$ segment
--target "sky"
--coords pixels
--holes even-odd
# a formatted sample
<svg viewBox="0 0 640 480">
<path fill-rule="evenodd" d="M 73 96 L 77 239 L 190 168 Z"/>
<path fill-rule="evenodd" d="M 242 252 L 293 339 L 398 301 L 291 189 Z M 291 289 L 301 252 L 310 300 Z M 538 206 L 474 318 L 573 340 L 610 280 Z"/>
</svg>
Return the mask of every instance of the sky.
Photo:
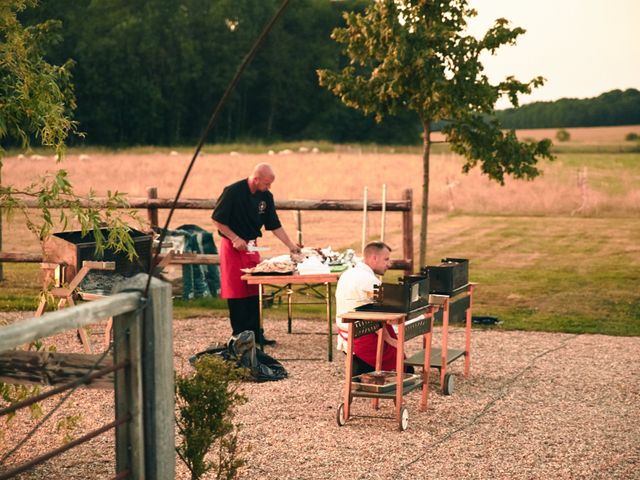
<svg viewBox="0 0 640 480">
<path fill-rule="evenodd" d="M 489 79 L 495 83 L 511 75 L 524 82 L 540 75 L 546 78 L 545 85 L 534 90 L 531 95 L 519 98 L 522 105 L 536 101 L 552 101 L 561 98 L 590 98 L 614 89 L 640 88 L 640 0 L 469 0 L 469 5 L 478 11 L 478 16 L 469 21 L 469 32 L 475 36 L 481 35 L 500 17 L 505 18 L 511 22 L 511 27 L 523 27 L 527 32 L 519 36 L 515 46 L 503 46 L 492 56 L 481 57 Z M 498 101 L 497 108 L 508 108 L 510 104 L 506 99 Z"/>
</svg>

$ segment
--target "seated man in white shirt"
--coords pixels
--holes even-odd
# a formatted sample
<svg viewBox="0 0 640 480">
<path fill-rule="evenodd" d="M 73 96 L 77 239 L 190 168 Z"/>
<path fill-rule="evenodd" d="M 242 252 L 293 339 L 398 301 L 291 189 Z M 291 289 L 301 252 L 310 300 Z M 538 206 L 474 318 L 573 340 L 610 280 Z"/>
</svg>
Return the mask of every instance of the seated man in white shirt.
<svg viewBox="0 0 640 480">
<path fill-rule="evenodd" d="M 383 275 L 390 266 L 390 256 L 391 248 L 383 242 L 372 242 L 366 245 L 363 254 L 364 260 L 342 274 L 337 284 L 336 293 L 336 321 L 338 329 L 337 349 L 346 352 L 347 346 L 348 324 L 341 321 L 341 315 L 347 312 L 352 311 L 357 307 L 372 302 L 374 287 L 381 283 L 376 275 Z M 375 370 L 377 335 L 373 333 L 354 339 L 353 347 L 353 375 L 355 376 Z M 396 362 L 396 335 L 391 325 L 386 325 L 383 335 L 384 342 L 382 360 L 382 370 L 390 371 L 395 370 Z"/>
</svg>

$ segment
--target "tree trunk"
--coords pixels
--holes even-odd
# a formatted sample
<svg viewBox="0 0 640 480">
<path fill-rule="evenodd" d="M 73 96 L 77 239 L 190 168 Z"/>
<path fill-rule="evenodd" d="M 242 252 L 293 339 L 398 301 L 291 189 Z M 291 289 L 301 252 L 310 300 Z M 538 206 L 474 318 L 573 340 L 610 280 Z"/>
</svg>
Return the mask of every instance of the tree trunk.
<svg viewBox="0 0 640 480">
<path fill-rule="evenodd" d="M 2 250 L 2 208 L 0 205 L 0 253 Z M 4 280 L 3 264 L 0 261 L 0 282 Z M 3 164 L 1 158 L 0 160 L 0 186 L 2 183 L 2 166 Z"/>
<path fill-rule="evenodd" d="M 423 185 L 422 194 L 423 192 L 421 215 L 421 220 L 419 254 L 419 267 L 426 266 L 427 248 L 427 243 L 429 196 L 429 182 L 430 160 L 430 125 L 428 121 L 423 120 L 423 130 L 424 134 L 423 143 Z"/>
</svg>

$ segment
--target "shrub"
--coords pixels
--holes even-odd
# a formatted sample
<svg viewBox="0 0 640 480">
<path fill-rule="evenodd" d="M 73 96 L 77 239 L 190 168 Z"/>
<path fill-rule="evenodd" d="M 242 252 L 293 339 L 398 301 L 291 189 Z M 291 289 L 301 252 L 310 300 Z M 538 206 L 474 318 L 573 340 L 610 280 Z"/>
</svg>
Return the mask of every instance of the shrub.
<svg viewBox="0 0 640 480">
<path fill-rule="evenodd" d="M 637 133 L 633 132 L 629 132 L 625 137 L 625 140 L 628 141 L 634 141 L 639 139 L 640 137 Z"/>
<path fill-rule="evenodd" d="M 556 133 L 556 139 L 561 142 L 565 142 L 569 140 L 570 138 L 570 134 L 567 130 L 563 129 L 559 129 Z"/>
<path fill-rule="evenodd" d="M 237 392 L 238 382 L 245 376 L 243 371 L 217 357 L 205 355 L 196 360 L 194 373 L 189 376 L 176 376 L 175 388 L 177 409 L 176 422 L 182 441 L 176 448 L 178 455 L 191 471 L 191 480 L 197 480 L 215 468 L 215 479 L 233 479 L 244 462 L 238 455 L 237 429 L 233 423 L 234 411 L 235 407 L 245 402 L 246 398 Z M 208 461 L 204 458 L 215 445 L 217 452 L 216 461 Z"/>
</svg>

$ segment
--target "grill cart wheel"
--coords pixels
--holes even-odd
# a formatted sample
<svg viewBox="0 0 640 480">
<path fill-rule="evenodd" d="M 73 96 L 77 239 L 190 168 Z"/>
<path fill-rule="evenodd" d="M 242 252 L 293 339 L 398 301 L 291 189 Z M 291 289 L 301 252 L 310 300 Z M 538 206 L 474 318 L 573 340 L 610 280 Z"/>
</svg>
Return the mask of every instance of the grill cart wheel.
<svg viewBox="0 0 640 480">
<path fill-rule="evenodd" d="M 455 382 L 455 377 L 451 374 L 445 374 L 444 380 L 443 391 L 444 395 L 452 395 L 454 390 Z"/>
<path fill-rule="evenodd" d="M 338 426 L 344 426 L 346 422 L 346 420 L 344 417 L 344 403 L 340 403 L 341 404 L 338 406 L 336 418 Z"/>
<path fill-rule="evenodd" d="M 402 407 L 400 412 L 400 416 L 399 427 L 400 431 L 404 431 L 407 429 L 409 421 L 409 412 L 407 408 L 408 407 Z"/>
</svg>

